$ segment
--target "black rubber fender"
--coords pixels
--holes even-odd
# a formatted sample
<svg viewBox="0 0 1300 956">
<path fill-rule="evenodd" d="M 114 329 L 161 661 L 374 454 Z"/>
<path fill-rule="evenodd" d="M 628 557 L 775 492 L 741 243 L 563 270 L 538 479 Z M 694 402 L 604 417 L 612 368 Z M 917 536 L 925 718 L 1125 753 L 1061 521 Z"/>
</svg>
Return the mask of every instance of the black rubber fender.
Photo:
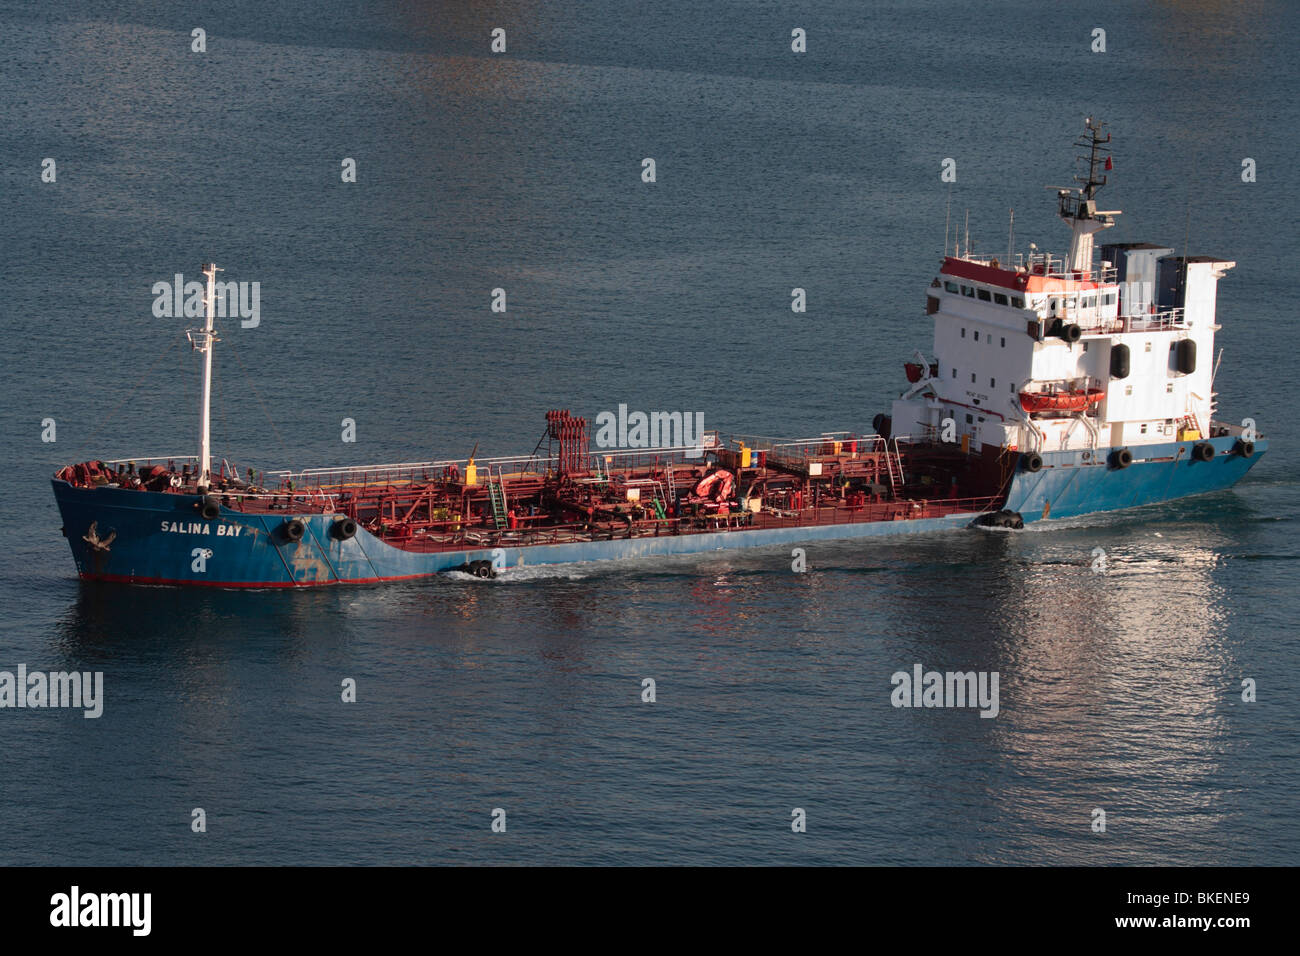
<svg viewBox="0 0 1300 956">
<path fill-rule="evenodd" d="M 1111 377 L 1117 379 L 1124 379 L 1129 376 L 1131 368 L 1130 348 L 1125 344 L 1117 344 L 1111 349 L 1110 368 Z"/>
<path fill-rule="evenodd" d="M 1023 518 L 1019 513 L 1006 509 L 981 516 L 974 520 L 973 525 L 981 527 L 1010 529 L 1011 530 L 1022 530 L 1024 526 Z"/>
<path fill-rule="evenodd" d="M 300 518 L 293 518 L 285 521 L 282 526 L 283 533 L 287 540 L 294 542 L 301 541 L 306 532 L 306 524 Z"/>
<path fill-rule="evenodd" d="M 196 507 L 202 518 L 209 521 L 217 519 L 220 515 L 220 503 L 216 497 L 209 495 L 205 495 L 196 503 Z"/>
<path fill-rule="evenodd" d="M 344 517 L 332 523 L 331 530 L 334 537 L 341 541 L 345 541 L 354 537 L 358 530 L 358 526 L 355 520 L 349 517 Z"/>
<path fill-rule="evenodd" d="M 1234 450 L 1243 457 L 1248 458 L 1254 454 L 1255 448 L 1254 442 L 1242 439 L 1239 439 Z"/>
<path fill-rule="evenodd" d="M 1133 461 L 1133 456 L 1131 451 L 1127 447 L 1119 449 L 1112 453 L 1111 458 L 1112 467 L 1117 470 L 1121 470 L 1130 466 Z"/>
<path fill-rule="evenodd" d="M 1022 455 L 1021 460 L 1022 467 L 1026 472 L 1033 473 L 1040 471 L 1043 466 L 1042 456 L 1035 452 L 1027 452 Z"/>
<path fill-rule="evenodd" d="M 1195 461 L 1208 462 L 1214 459 L 1216 453 L 1214 447 L 1208 442 L 1197 442 L 1192 449 L 1192 456 Z"/>
<path fill-rule="evenodd" d="M 1065 341 L 1069 343 L 1075 343 L 1079 341 L 1082 335 L 1082 330 L 1080 326 L 1071 322 L 1070 324 L 1063 324 L 1057 334 Z"/>
</svg>

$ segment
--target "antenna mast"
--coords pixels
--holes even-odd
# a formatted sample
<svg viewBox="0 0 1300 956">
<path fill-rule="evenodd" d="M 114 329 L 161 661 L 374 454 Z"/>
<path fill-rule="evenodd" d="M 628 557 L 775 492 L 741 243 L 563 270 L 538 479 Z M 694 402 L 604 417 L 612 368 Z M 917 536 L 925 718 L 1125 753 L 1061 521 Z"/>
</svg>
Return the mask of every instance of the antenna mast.
<svg viewBox="0 0 1300 956">
<path fill-rule="evenodd" d="M 949 234 L 950 220 L 952 189 L 951 184 L 950 187 L 945 218 L 945 237 L 943 249 L 943 255 L 947 256 L 947 245 Z"/>
<path fill-rule="evenodd" d="M 1058 189 L 1058 214 L 1071 228 L 1073 232 L 1067 270 L 1084 275 L 1092 273 L 1093 234 L 1114 225 L 1114 218 L 1120 211 L 1100 211 L 1096 210 L 1095 195 L 1108 181 L 1103 171 L 1109 162 L 1109 150 L 1110 135 L 1101 132 L 1105 124 L 1089 116 L 1085 122 L 1087 133 L 1075 143 L 1076 148 L 1088 148 L 1088 155 L 1077 158 L 1088 162 L 1087 178 L 1076 175 L 1077 187 Z"/>
</svg>

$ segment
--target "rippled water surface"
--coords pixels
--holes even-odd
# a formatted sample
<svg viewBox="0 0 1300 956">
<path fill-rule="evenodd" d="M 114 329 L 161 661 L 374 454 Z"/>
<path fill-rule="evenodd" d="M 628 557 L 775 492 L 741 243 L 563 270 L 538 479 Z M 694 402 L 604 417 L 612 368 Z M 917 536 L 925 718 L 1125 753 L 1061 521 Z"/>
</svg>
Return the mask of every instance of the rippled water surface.
<svg viewBox="0 0 1300 956">
<path fill-rule="evenodd" d="M 3 488 L 0 498 L 0 668 L 103 670 L 105 714 L 0 709 L 0 820 L 7 863 L 1295 863 L 1300 844 L 1295 709 L 1297 575 L 1293 315 L 1296 215 L 1289 188 L 1296 147 L 1295 21 L 1285 4 L 1098 2 L 1081 13 L 1038 2 L 833 2 L 237 3 L 0 4 L 0 190 Z M 1071 142 L 1088 112 L 1110 122 L 1116 163 L 1103 205 L 1126 212 L 1107 239 L 1185 244 L 1239 263 L 1220 286 L 1220 416 L 1256 418 L 1275 447 L 1234 492 L 1012 533 L 971 532 L 811 547 L 803 576 L 784 549 L 514 572 L 489 583 L 451 574 L 428 582 L 286 594 L 80 585 L 47 484 L 55 466 L 89 457 L 192 452 L 198 369 L 177 321 L 153 318 L 151 284 L 211 259 L 262 288 L 260 327 L 227 329 L 217 360 L 215 443 L 258 467 L 291 467 L 531 451 L 547 409 L 703 409 L 707 427 L 782 435 L 864 428 L 901 388 L 900 363 L 931 337 L 921 303 L 941 251 L 946 206 L 969 220 L 975 249 L 1005 249 L 1008 208 L 1016 208 L 1016 241 L 1061 250 L 1067 237 L 1042 186 L 1070 175 Z M 891 707 L 892 673 L 924 668 L 999 672 L 1000 713 Z M 487 53 L 491 28 L 507 30 L 507 54 Z M 945 156 L 959 163 L 952 191 L 938 179 Z M 791 28 L 808 30 L 808 53 L 790 53 Z M 487 310 L 495 287 L 509 291 L 505 316 Z M 340 183 L 342 158 L 357 159 L 358 183 Z M 1089 52 L 1093 26 L 1107 29 L 1107 53 Z M 793 287 L 807 289 L 808 314 L 790 312 Z M 338 441 L 343 417 L 357 421 L 357 444 Z M 642 158 L 656 158 L 658 182 L 640 182 Z M 39 181 L 43 158 L 57 159 L 57 183 Z M 208 832 L 190 832 L 192 808 L 206 809 Z M 790 832 L 793 807 L 807 810 L 807 833 Z M 189 52 L 193 28 L 206 29 L 207 53 Z M 41 443 L 42 419 L 57 420 L 57 443 Z M 507 833 L 488 828 L 495 807 L 507 809 Z M 1244 157 L 1256 159 L 1257 183 L 1240 182 Z M 1106 833 L 1091 832 L 1093 808 L 1107 811 Z M 642 679 L 655 679 L 657 702 L 641 702 Z M 350 676 L 359 701 L 339 701 Z"/>
</svg>

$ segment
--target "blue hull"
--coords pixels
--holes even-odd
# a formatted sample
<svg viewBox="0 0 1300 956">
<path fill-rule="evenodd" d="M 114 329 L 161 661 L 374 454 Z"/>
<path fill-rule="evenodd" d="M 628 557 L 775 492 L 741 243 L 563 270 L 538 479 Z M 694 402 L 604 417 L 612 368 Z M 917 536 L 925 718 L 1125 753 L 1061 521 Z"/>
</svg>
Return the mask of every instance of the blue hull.
<svg viewBox="0 0 1300 956">
<path fill-rule="evenodd" d="M 205 521 L 196 513 L 196 497 L 107 488 L 76 489 L 56 479 L 54 490 L 79 573 L 86 578 L 160 584 L 187 584 L 230 587 L 289 587 L 398 580 L 430 576 L 479 560 L 491 561 L 500 569 L 522 566 L 685 554 L 809 541 L 940 531 L 967 526 L 973 515 L 963 514 L 927 519 L 764 529 L 426 553 L 405 551 L 387 544 L 361 528 L 353 538 L 342 542 L 330 533 L 333 516 L 314 514 L 246 514 L 223 507 L 217 520 Z M 301 541 L 287 542 L 279 528 L 290 516 L 301 519 L 308 529 Z M 116 531 L 107 551 L 96 549 L 82 538 L 93 520 L 100 538 Z"/>
<path fill-rule="evenodd" d="M 1207 463 L 1191 459 L 1194 441 L 1135 447 L 1135 461 L 1124 470 L 1111 467 L 1104 452 L 1097 461 L 1085 461 L 1080 452 L 1043 453 L 1043 469 L 1036 473 L 1019 472 L 1012 481 L 1005 507 L 1021 514 L 1026 522 L 1132 508 L 1230 488 L 1245 475 L 1269 447 L 1266 439 L 1255 442 L 1255 453 L 1247 459 L 1233 450 L 1237 440 L 1227 437 L 1209 440 L 1217 455 Z"/>
<path fill-rule="evenodd" d="M 223 507 L 217 519 L 206 522 L 198 515 L 194 496 L 106 488 L 78 489 L 56 478 L 52 485 L 80 576 L 137 583 L 206 585 L 224 587 L 296 587 L 409 579 L 433 575 L 479 560 L 492 561 L 498 568 L 699 553 L 742 548 L 942 531 L 969 526 L 970 513 L 925 519 L 763 529 L 425 553 L 395 549 L 361 528 L 351 540 L 339 540 L 330 531 L 335 517 L 316 514 L 247 514 Z M 1121 509 L 1229 488 L 1247 472 L 1268 446 L 1260 440 L 1251 459 L 1232 452 L 1232 439 L 1215 439 L 1216 457 L 1210 462 L 1190 461 L 1190 443 L 1153 446 L 1142 455 L 1170 460 L 1141 460 L 1122 470 L 1083 462 L 1077 453 L 1045 454 L 1043 470 L 1035 474 L 1019 473 L 1012 482 L 1006 506 L 1030 521 Z M 300 542 L 286 541 L 281 528 L 289 517 L 299 517 L 308 529 Z M 105 548 L 97 548 L 83 538 L 94 521 L 100 539 L 115 535 Z"/>
</svg>

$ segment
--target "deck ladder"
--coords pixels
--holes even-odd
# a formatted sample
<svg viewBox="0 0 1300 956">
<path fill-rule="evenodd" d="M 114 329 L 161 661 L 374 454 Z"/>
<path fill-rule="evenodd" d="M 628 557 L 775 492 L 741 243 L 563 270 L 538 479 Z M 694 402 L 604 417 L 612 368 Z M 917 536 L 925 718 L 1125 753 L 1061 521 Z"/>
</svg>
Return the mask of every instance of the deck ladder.
<svg viewBox="0 0 1300 956">
<path fill-rule="evenodd" d="M 507 505 L 502 477 L 499 471 L 494 477 L 490 468 L 488 474 L 488 490 L 494 524 L 498 530 L 505 528 L 508 524 Z"/>
<path fill-rule="evenodd" d="M 885 454 L 887 469 L 891 490 L 896 493 L 901 490 L 904 483 L 901 455 L 898 450 L 897 440 L 893 438 L 894 446 L 893 452 L 890 448 L 888 438 L 885 442 Z"/>
</svg>

